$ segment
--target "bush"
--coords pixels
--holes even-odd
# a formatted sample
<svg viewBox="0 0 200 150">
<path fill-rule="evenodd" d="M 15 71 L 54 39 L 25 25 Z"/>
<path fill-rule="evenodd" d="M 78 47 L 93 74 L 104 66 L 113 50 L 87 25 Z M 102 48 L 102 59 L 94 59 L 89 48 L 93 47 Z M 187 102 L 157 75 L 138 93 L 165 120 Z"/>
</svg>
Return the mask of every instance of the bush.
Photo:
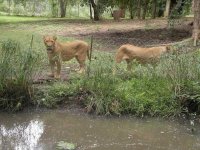
<svg viewBox="0 0 200 150">
<path fill-rule="evenodd" d="M 32 84 L 33 75 L 36 70 L 36 67 L 38 59 L 39 58 L 37 54 L 33 52 L 31 48 L 24 50 L 23 51 L 20 47 L 20 43 L 17 42 L 12 40 L 7 40 L 2 43 L 2 46 L 0 50 L 0 69 L 1 67 L 0 74 L 0 108 L 4 110 L 8 110 L 12 111 L 17 110 L 21 108 L 28 103 L 29 103 L 33 93 Z"/>
</svg>

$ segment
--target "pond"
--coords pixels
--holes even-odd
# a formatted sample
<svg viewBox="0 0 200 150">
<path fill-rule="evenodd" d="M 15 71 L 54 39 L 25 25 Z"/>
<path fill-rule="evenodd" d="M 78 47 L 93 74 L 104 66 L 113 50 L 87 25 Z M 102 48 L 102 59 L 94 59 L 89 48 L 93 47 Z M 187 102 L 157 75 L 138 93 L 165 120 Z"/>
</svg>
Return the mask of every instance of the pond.
<svg viewBox="0 0 200 150">
<path fill-rule="evenodd" d="M 56 150 L 56 142 L 62 141 L 71 142 L 77 144 L 77 149 L 80 150 L 134 150 L 132 149 L 141 150 L 200 150 L 200 127 L 198 123 L 192 124 L 189 120 L 183 121 L 179 120 L 177 121 L 154 118 L 142 119 L 131 117 L 101 117 L 89 115 L 75 111 L 56 110 L 36 111 L 31 110 L 14 114 L 0 113 L 0 150 Z M 191 129 L 195 129 L 193 133 Z"/>
</svg>

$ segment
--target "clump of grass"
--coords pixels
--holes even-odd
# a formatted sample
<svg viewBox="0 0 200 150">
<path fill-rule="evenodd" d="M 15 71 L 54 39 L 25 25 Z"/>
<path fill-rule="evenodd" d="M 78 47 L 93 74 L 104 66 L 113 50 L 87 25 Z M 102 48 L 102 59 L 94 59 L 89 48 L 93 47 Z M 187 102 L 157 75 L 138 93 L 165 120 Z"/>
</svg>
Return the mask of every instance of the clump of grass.
<svg viewBox="0 0 200 150">
<path fill-rule="evenodd" d="M 36 90 L 34 97 L 34 103 L 39 107 L 55 108 L 56 107 L 59 105 L 64 103 L 68 105 L 75 104 L 75 100 L 77 96 L 81 90 L 80 87 L 80 83 L 78 79 L 72 81 L 71 83 L 71 81 L 67 83 L 68 82 L 62 83 L 64 82 L 56 82 L 52 84 L 49 84 L 45 86 L 44 85 L 41 87 L 37 87 Z"/>
<path fill-rule="evenodd" d="M 31 48 L 24 50 L 22 50 L 20 45 L 21 44 L 16 41 L 10 40 L 8 40 L 3 42 L 1 47 L 0 50 L 0 69 L 1 67 L 0 74 L 0 107 L 2 110 L 6 110 L 13 111 L 21 109 L 23 106 L 30 102 L 33 92 L 32 84 L 33 74 L 35 71 L 38 59 L 38 55 L 37 54 L 33 52 Z"/>
<path fill-rule="evenodd" d="M 165 116 L 174 115 L 178 111 L 176 102 L 174 98 L 172 87 L 168 80 L 157 75 L 156 76 L 155 70 L 150 67 L 146 69 L 143 69 L 143 73 L 137 71 L 133 73 L 124 73 L 118 72 L 117 76 L 112 74 L 114 64 L 112 56 L 107 54 L 98 55 L 98 59 L 91 64 L 91 74 L 89 78 L 87 77 L 83 78 L 82 88 L 90 93 L 85 104 L 89 112 L 94 112 L 97 114 L 134 114 L 139 116 L 148 115 L 154 116 L 157 115 Z M 126 66 L 122 64 L 121 66 L 124 71 Z M 137 66 L 135 70 L 138 70 Z"/>
<path fill-rule="evenodd" d="M 196 52 L 185 53 L 172 55 L 167 59 L 160 64 L 159 69 L 159 70 L 163 77 L 165 77 L 169 79 L 169 81 L 172 85 L 175 97 L 179 104 L 180 109 L 182 106 L 182 110 L 188 112 L 200 112 L 200 103 L 199 98 L 200 92 L 196 89 L 199 89 L 200 71 L 200 58 L 199 51 L 194 51 Z"/>
</svg>

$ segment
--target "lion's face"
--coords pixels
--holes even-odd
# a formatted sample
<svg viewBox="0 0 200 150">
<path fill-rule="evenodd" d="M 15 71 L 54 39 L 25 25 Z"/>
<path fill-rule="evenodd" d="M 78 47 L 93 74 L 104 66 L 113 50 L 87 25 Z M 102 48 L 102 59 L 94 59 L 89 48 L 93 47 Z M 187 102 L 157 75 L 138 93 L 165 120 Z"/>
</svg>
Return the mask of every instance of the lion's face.
<svg viewBox="0 0 200 150">
<path fill-rule="evenodd" d="M 43 38 L 45 46 L 46 46 L 48 52 L 49 51 L 53 51 L 55 47 L 55 43 L 57 38 L 54 36 L 44 36 Z"/>
</svg>

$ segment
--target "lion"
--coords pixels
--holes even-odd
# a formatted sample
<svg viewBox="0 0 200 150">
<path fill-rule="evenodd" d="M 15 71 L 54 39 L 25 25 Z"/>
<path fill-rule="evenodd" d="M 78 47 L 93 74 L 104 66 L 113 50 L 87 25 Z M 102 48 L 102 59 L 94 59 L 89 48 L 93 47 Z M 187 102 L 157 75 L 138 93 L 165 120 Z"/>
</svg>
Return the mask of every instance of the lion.
<svg viewBox="0 0 200 150">
<path fill-rule="evenodd" d="M 70 42 L 61 43 L 57 41 L 57 37 L 55 36 L 44 36 L 43 38 L 45 46 L 46 46 L 48 56 L 50 65 L 51 67 L 51 73 L 49 76 L 59 79 L 60 77 L 61 69 L 61 65 L 62 61 L 68 61 L 74 58 L 76 58 L 76 59 L 80 66 L 79 73 L 81 73 L 85 72 L 85 63 L 87 56 L 89 60 L 89 46 L 86 42 L 78 40 Z M 55 71 L 55 67 L 56 65 L 57 69 Z"/>
<path fill-rule="evenodd" d="M 143 64 L 148 63 L 157 62 L 163 53 L 169 52 L 170 48 L 169 46 L 159 46 L 155 47 L 147 48 L 138 47 L 133 45 L 127 44 L 125 44 L 120 47 L 117 52 L 115 58 L 116 63 L 120 63 L 123 59 L 124 60 L 127 62 L 127 70 L 130 71 L 131 71 L 131 62 L 134 60 L 138 61 L 138 62 Z"/>
</svg>

